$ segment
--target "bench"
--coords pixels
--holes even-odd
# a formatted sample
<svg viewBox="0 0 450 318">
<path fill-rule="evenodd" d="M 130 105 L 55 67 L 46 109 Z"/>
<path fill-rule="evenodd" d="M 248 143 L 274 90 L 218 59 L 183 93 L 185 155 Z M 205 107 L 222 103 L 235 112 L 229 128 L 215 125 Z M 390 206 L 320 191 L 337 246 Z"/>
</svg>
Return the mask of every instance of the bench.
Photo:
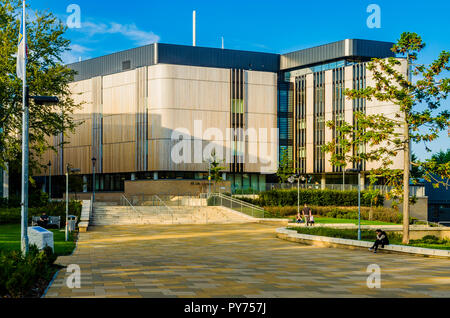
<svg viewBox="0 0 450 318">
<path fill-rule="evenodd" d="M 47 226 L 57 226 L 58 229 L 60 229 L 61 219 L 61 217 L 59 216 L 49 216 L 49 220 Z M 40 219 L 40 216 L 33 216 L 32 219 L 32 226 L 37 226 Z"/>
</svg>

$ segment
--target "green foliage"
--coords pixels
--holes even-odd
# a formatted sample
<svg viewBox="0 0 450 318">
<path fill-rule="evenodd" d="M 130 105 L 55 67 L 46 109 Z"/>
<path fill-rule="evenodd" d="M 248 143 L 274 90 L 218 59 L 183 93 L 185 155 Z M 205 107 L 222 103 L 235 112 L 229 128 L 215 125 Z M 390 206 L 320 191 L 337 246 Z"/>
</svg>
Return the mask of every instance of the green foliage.
<svg viewBox="0 0 450 318">
<path fill-rule="evenodd" d="M 45 201 L 41 206 L 37 207 L 29 208 L 28 217 L 28 221 L 31 225 L 32 216 L 40 216 L 44 211 L 50 216 L 61 216 L 61 226 L 64 226 L 65 222 L 65 202 L 50 202 Z M 20 207 L 15 207 L 13 208 L 0 208 L 0 224 L 19 224 L 21 221 L 21 211 Z M 81 212 L 81 201 L 70 200 L 69 203 L 69 214 L 77 216 L 80 220 Z"/>
<path fill-rule="evenodd" d="M 327 227 L 307 227 L 303 228 L 291 228 L 291 230 L 295 230 L 299 233 L 312 235 L 325 236 L 337 238 L 350 239 L 357 240 L 358 236 L 357 229 L 338 229 Z M 361 240 L 372 241 L 376 240 L 376 235 L 375 230 L 361 230 Z M 401 236 L 397 234 L 393 233 L 388 233 L 388 237 L 391 244 L 395 242 L 401 242 Z"/>
<path fill-rule="evenodd" d="M 34 296 L 32 289 L 34 287 L 41 281 L 48 282 L 51 278 L 55 271 L 55 266 L 53 265 L 56 259 L 56 255 L 52 251 L 51 247 L 47 247 L 40 252 L 35 246 L 30 246 L 29 252 L 27 256 L 23 256 L 22 252 L 16 251 L 0 252 L 0 297 L 8 297 L 17 298 Z"/>
<path fill-rule="evenodd" d="M 379 207 L 375 208 L 361 207 L 361 220 L 367 220 L 378 221 L 394 223 L 398 224 L 402 222 L 402 216 L 396 209 Z M 321 206 L 310 205 L 313 215 L 341 219 L 358 219 L 358 207 L 357 207 Z M 297 206 L 285 206 L 281 207 L 265 206 L 264 210 L 268 212 L 272 217 L 281 218 L 289 217 L 297 214 Z"/>
<path fill-rule="evenodd" d="M 290 230 L 294 230 L 299 233 L 313 235 L 333 237 L 337 238 L 350 239 L 357 240 L 357 229 L 339 229 L 327 227 L 297 227 L 295 228 L 289 228 Z M 412 240 L 406 245 L 420 247 L 441 249 L 450 250 L 450 241 L 446 240 L 441 240 L 436 237 L 432 236 L 425 236 L 424 238 L 417 240 Z M 374 241 L 376 237 L 375 230 L 361 230 L 361 239 L 365 241 Z M 396 233 L 388 232 L 387 233 L 390 243 L 396 245 L 403 244 L 401 235 Z"/>
<path fill-rule="evenodd" d="M 213 181 L 216 183 L 223 180 L 222 176 L 222 172 L 225 168 L 219 165 L 221 164 L 220 160 L 218 160 L 216 156 L 215 151 L 213 151 L 212 156 L 212 160 L 210 166 L 210 173 Z"/>
<path fill-rule="evenodd" d="M 29 110 L 30 168 L 33 172 L 42 168 L 38 162 L 40 157 L 49 149 L 55 149 L 49 138 L 63 131 L 73 131 L 76 125 L 71 115 L 78 106 L 72 99 L 68 84 L 73 81 L 75 72 L 62 64 L 61 55 L 70 49 L 70 41 L 62 37 L 66 30 L 65 24 L 51 13 L 34 11 L 32 17 L 28 16 L 27 23 L 28 52 L 27 75 L 30 96 L 37 95 L 58 96 L 60 101 L 59 105 L 37 105 L 30 101 Z M 15 0 L 0 0 L 0 108 L 0 126 L 4 129 L 0 136 L 0 167 L 5 168 L 6 163 L 9 163 L 9 170 L 20 171 L 21 145 L 21 137 L 20 133 L 22 122 L 22 81 L 16 76 L 16 57 L 22 2 Z"/>
<path fill-rule="evenodd" d="M 414 142 L 428 143 L 438 138 L 440 132 L 446 129 L 449 123 L 450 113 L 442 104 L 450 92 L 450 79 L 445 77 L 445 72 L 450 70 L 449 60 L 450 52 L 443 51 L 436 60 L 427 66 L 422 64 L 411 64 L 418 58 L 418 54 L 425 46 L 420 36 L 414 33 L 404 32 L 391 51 L 406 57 L 406 62 L 412 66 L 409 74 L 420 78 L 415 83 L 409 80 L 409 76 L 405 76 L 400 60 L 395 58 L 380 59 L 374 58 L 367 66 L 367 71 L 371 73 L 375 86 L 357 90 L 346 89 L 345 94 L 349 99 L 362 99 L 393 103 L 398 106 L 398 111 L 393 114 L 373 114 L 355 113 L 355 125 L 344 124 L 339 126 L 332 122 L 327 123 L 328 127 L 333 128 L 354 148 L 360 145 L 366 145 L 364 152 L 354 152 L 341 158 L 333 156 L 336 142 L 333 141 L 325 146 L 324 150 L 332 153 L 332 164 L 344 159 L 348 162 L 375 161 L 380 163 L 379 169 L 370 170 L 371 176 L 385 180 L 385 184 L 394 187 L 388 198 L 400 200 L 408 196 L 407 189 L 403 189 L 402 177 L 408 180 L 408 171 L 390 169 L 394 157 L 403 151 L 404 159 L 409 167 L 410 144 Z M 436 174 L 448 183 L 450 175 L 450 163 L 441 163 L 433 158 L 424 162 L 413 160 L 412 165 L 418 167 L 423 174 L 425 179 L 433 180 L 436 184 L 445 182 L 436 179 Z"/>
<path fill-rule="evenodd" d="M 336 205 L 341 206 L 358 206 L 358 191 L 321 190 L 311 189 L 301 189 L 298 192 L 295 188 L 289 190 L 271 190 L 260 193 L 259 199 L 253 200 L 251 203 L 261 206 L 293 206 L 297 205 L 297 194 L 299 193 L 300 202 L 301 206 L 305 203 L 318 206 L 332 206 Z M 364 197 L 365 191 L 362 191 L 361 202 L 361 206 L 371 206 L 371 200 Z M 378 194 L 375 205 L 382 205 L 384 201 L 383 196 Z"/>
<path fill-rule="evenodd" d="M 280 162 L 279 167 L 276 174 L 279 178 L 279 182 L 282 183 L 286 183 L 289 177 L 293 175 L 294 172 L 293 167 L 292 160 L 289 160 L 288 150 L 285 148 L 283 148 L 281 153 L 280 156 Z"/>
<path fill-rule="evenodd" d="M 445 164 L 449 162 L 450 162 L 450 148 L 445 151 L 447 152 L 445 152 L 441 150 L 440 152 L 433 155 L 432 158 L 437 164 Z"/>
</svg>

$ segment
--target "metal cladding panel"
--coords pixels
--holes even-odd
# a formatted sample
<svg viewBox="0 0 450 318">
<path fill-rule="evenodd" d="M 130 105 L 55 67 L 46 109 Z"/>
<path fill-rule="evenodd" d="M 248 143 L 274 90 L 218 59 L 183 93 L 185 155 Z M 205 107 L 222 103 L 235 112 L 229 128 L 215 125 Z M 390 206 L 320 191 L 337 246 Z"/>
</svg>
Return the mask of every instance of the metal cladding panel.
<svg viewBox="0 0 450 318">
<path fill-rule="evenodd" d="M 352 57 L 378 58 L 391 57 L 396 55 L 390 50 L 394 43 L 377 41 L 353 39 L 349 39 L 318 46 L 281 55 L 280 60 L 280 69 L 284 70 L 322 63 L 329 61 Z"/>
<path fill-rule="evenodd" d="M 133 69 L 144 66 L 149 66 L 154 64 L 154 44 L 148 45 L 99 57 L 67 65 L 70 68 L 78 72 L 73 81 L 78 81 L 87 79 L 98 76 L 103 76 L 125 71 L 122 67 L 122 62 L 130 61 L 130 68 L 125 70 Z"/>
<path fill-rule="evenodd" d="M 395 53 L 391 51 L 391 49 L 395 43 L 389 42 L 356 39 L 354 40 L 350 40 L 350 50 L 354 56 L 365 57 L 378 58 L 395 57 Z"/>
<path fill-rule="evenodd" d="M 225 68 L 235 68 L 249 70 L 276 72 L 279 70 L 279 54 L 244 51 L 215 48 L 198 47 L 167 44 L 159 44 L 157 48 L 158 50 L 158 63 L 208 67 Z"/>
</svg>

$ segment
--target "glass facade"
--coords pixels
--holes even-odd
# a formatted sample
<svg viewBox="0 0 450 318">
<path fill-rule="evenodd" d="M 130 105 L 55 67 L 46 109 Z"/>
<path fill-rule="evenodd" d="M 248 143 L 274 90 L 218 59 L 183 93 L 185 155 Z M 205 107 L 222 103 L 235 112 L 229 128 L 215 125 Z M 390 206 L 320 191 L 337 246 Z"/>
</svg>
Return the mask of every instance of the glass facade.
<svg viewBox="0 0 450 318">
<path fill-rule="evenodd" d="M 295 78 L 295 122 L 296 126 L 295 133 L 296 133 L 295 138 L 296 155 L 295 162 L 295 172 L 302 174 L 306 173 L 306 75 L 302 75 Z"/>
<path fill-rule="evenodd" d="M 344 121 L 344 115 L 345 99 L 344 95 L 345 85 L 344 86 L 345 81 L 344 79 L 345 71 L 343 67 L 333 70 L 333 83 L 332 114 L 335 127 L 341 126 Z M 340 140 L 341 134 L 335 129 L 333 129 L 333 138 L 336 143 L 336 153 L 342 155 L 342 149 L 340 146 Z M 343 167 L 333 165 L 333 172 L 342 172 Z"/>
<path fill-rule="evenodd" d="M 360 63 L 353 65 L 353 89 L 362 89 L 366 88 L 366 63 Z M 354 113 L 353 118 L 354 126 L 359 129 L 358 123 L 355 116 L 355 112 L 359 112 L 366 113 L 366 99 L 363 98 L 353 99 L 353 111 Z M 353 153 L 356 154 L 365 153 L 365 144 L 360 144 L 358 145 L 354 145 L 353 149 Z M 363 159 L 360 163 L 354 161 L 353 166 L 354 169 L 365 170 L 365 161 Z"/>
<path fill-rule="evenodd" d="M 232 69 L 230 81 L 231 87 L 231 106 L 230 104 L 231 112 L 231 127 L 234 133 L 231 140 L 232 154 L 232 163 L 230 163 L 230 169 L 232 173 L 243 172 L 244 168 L 244 156 L 245 152 L 244 135 L 245 124 L 244 85 L 244 70 L 236 69 Z"/>
<path fill-rule="evenodd" d="M 325 155 L 322 150 L 325 140 L 325 78 L 325 71 L 321 71 L 314 73 L 314 82 L 313 86 L 314 90 L 314 173 L 320 173 L 324 172 L 325 162 Z"/>
<path fill-rule="evenodd" d="M 293 83 L 287 82 L 278 82 L 278 102 L 277 106 L 278 118 L 279 140 L 279 158 L 281 158 L 283 152 L 287 151 L 288 156 L 289 160 L 293 160 L 293 93 Z"/>
</svg>

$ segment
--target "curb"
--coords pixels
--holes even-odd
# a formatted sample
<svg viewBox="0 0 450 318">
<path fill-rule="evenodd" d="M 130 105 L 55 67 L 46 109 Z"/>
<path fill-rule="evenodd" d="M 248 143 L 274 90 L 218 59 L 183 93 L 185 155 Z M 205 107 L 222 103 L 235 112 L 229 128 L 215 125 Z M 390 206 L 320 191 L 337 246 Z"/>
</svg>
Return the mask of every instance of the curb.
<svg viewBox="0 0 450 318">
<path fill-rule="evenodd" d="M 372 242 L 338 238 L 305 234 L 298 233 L 297 231 L 291 230 L 284 228 L 278 228 L 276 231 L 278 238 L 299 243 L 314 245 L 318 245 L 326 247 L 335 247 L 355 249 L 356 248 L 368 248 L 372 246 Z M 396 253 L 409 254 L 420 256 L 429 257 L 450 258 L 450 250 L 444 250 L 425 248 L 408 246 L 398 245 L 388 245 L 383 249 L 380 250 Z"/>
</svg>

